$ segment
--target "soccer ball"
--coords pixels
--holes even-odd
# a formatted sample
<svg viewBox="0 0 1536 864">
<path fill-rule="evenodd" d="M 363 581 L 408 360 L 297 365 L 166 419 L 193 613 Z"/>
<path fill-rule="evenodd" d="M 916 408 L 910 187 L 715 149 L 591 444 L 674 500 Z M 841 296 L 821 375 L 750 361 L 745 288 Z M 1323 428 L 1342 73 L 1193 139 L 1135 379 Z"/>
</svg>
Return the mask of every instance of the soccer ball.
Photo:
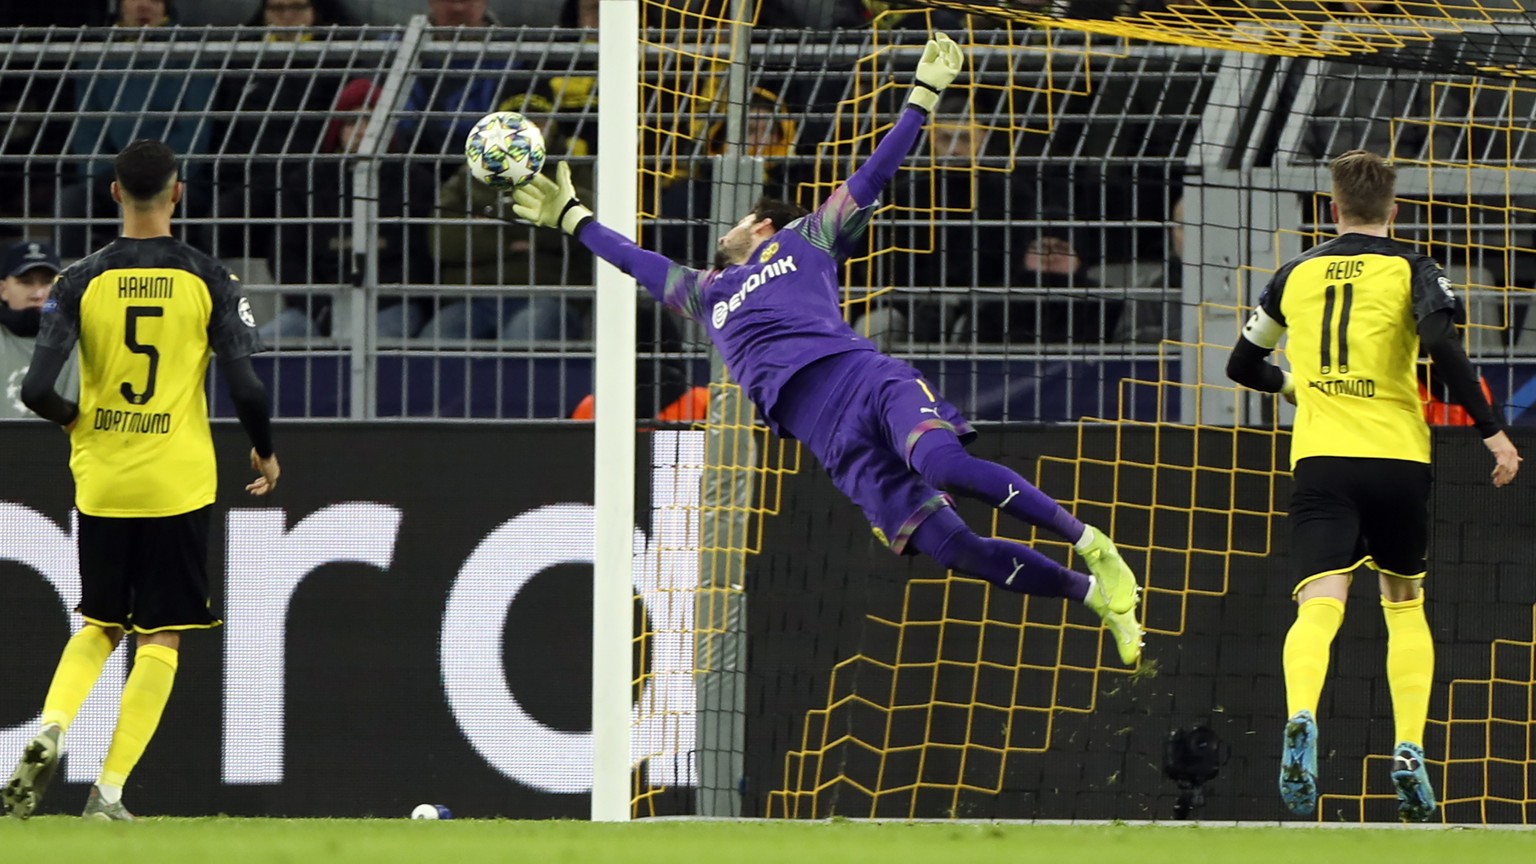
<svg viewBox="0 0 1536 864">
<path fill-rule="evenodd" d="M 492 187 L 505 189 L 524 186 L 542 169 L 546 155 L 544 138 L 538 126 L 517 112 L 495 112 L 484 117 L 476 123 L 469 133 L 465 145 L 465 153 L 471 173 L 478 180 Z"/>
</svg>

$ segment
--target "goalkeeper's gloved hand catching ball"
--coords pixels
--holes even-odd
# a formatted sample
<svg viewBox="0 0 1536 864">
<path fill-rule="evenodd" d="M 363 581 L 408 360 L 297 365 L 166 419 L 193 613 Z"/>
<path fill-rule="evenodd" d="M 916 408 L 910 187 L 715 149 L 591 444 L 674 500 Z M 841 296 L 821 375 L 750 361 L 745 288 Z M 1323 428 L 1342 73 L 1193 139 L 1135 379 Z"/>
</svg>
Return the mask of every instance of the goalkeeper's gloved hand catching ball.
<svg viewBox="0 0 1536 864">
<path fill-rule="evenodd" d="M 562 161 L 556 166 L 556 179 L 552 180 L 542 173 L 535 175 L 529 183 L 513 191 L 513 212 L 519 217 L 540 227 L 557 228 L 573 237 L 583 221 L 593 217 L 593 211 L 581 204 L 576 195 L 568 164 Z"/>
<path fill-rule="evenodd" d="M 959 73 L 963 64 L 963 55 L 959 46 L 943 33 L 939 33 L 928 41 L 917 67 L 914 84 L 908 102 L 932 114 L 943 90 L 952 83 Z"/>
</svg>

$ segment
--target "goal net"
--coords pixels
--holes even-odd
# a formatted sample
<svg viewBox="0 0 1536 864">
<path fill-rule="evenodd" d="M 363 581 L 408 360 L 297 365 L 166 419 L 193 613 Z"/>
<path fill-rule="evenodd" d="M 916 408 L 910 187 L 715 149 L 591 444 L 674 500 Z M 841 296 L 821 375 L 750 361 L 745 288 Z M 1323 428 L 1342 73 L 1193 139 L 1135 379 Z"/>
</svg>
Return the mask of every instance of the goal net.
<svg viewBox="0 0 1536 864">
<path fill-rule="evenodd" d="M 1223 364 L 1247 311 L 1278 264 L 1328 236 L 1326 160 L 1358 146 L 1388 155 L 1401 169 L 1397 237 L 1429 251 L 1449 269 L 1468 307 L 1468 350 L 1520 442 L 1532 397 L 1536 339 L 1525 323 L 1535 273 L 1529 48 L 1536 31 L 1521 6 L 1496 4 L 975 3 L 868 4 L 871 19 L 847 30 L 813 7 L 786 29 L 783 9 L 731 3 L 646 4 L 644 234 L 657 247 L 703 264 L 715 237 L 760 189 L 813 206 L 850 173 L 894 120 L 927 32 L 943 28 L 966 47 L 967 67 L 884 198 L 863 248 L 844 272 L 847 320 L 887 351 L 910 361 L 983 428 L 975 453 L 1011 464 L 1086 520 L 1110 531 L 1143 581 L 1148 645 L 1140 667 L 1122 669 L 1092 615 L 1061 601 L 1025 599 L 888 552 L 793 442 L 775 442 L 739 407 L 703 427 L 731 442 L 706 459 L 745 486 L 699 505 L 700 519 L 735 517 L 703 554 L 728 556 L 741 625 L 739 699 L 714 704 L 732 719 L 740 762 L 697 785 L 698 812 L 786 817 L 1168 818 L 1273 819 L 1283 704 L 1279 650 L 1292 613 L 1287 545 L 1289 408 L 1229 386 Z M 1513 577 L 1524 557 L 1513 539 L 1533 521 L 1530 494 L 1518 490 L 1488 505 L 1483 448 L 1465 429 L 1436 430 L 1437 489 L 1428 591 L 1439 656 L 1427 747 L 1446 822 L 1527 822 L 1536 812 L 1532 677 L 1536 591 Z M 1394 819 L 1383 627 L 1371 604 L 1345 620 L 1323 706 L 1326 740 L 1320 821 Z M 962 502 L 970 524 L 1073 562 L 1067 545 Z M 666 790 L 640 779 L 636 813 L 665 812 Z M 719 656 L 700 650 L 695 676 L 720 672 Z M 699 622 L 701 646 L 713 638 L 714 618 Z"/>
</svg>

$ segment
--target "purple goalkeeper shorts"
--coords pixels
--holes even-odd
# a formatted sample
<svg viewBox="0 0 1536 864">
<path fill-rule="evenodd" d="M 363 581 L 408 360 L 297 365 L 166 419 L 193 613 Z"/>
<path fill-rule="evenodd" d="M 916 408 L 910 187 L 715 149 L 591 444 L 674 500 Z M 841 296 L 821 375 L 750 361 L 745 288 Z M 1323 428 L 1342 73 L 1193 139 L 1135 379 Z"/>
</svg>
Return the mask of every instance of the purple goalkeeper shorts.
<svg viewBox="0 0 1536 864">
<path fill-rule="evenodd" d="M 967 444 L 976 434 L 958 409 L 939 397 L 916 369 L 904 362 L 875 352 L 855 351 L 823 358 L 796 373 L 782 390 L 772 412 L 780 426 L 812 451 L 830 476 L 835 486 L 861 508 L 877 536 L 898 554 L 904 554 L 912 532 L 932 512 L 951 503 L 947 496 L 927 483 L 910 465 L 911 452 L 921 434 L 937 429 L 949 430 Z"/>
</svg>

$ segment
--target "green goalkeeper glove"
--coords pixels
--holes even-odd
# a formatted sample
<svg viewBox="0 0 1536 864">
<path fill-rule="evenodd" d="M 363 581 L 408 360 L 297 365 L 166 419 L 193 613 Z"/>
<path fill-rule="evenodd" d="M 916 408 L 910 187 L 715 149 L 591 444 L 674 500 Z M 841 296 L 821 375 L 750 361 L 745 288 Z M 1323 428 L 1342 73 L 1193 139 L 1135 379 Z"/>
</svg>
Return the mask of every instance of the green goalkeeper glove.
<svg viewBox="0 0 1536 864">
<path fill-rule="evenodd" d="M 529 183 L 513 191 L 513 212 L 519 217 L 540 227 L 557 228 L 573 236 L 584 220 L 593 217 L 593 211 L 581 204 L 576 195 L 568 164 L 561 161 L 557 166 L 555 181 L 542 174 L 536 175 Z"/>
<path fill-rule="evenodd" d="M 960 47 L 945 34 L 941 32 L 929 40 L 917 67 L 914 84 L 908 102 L 921 108 L 928 114 L 932 114 L 943 90 L 952 83 L 960 71 L 963 63 L 963 57 Z"/>
</svg>

